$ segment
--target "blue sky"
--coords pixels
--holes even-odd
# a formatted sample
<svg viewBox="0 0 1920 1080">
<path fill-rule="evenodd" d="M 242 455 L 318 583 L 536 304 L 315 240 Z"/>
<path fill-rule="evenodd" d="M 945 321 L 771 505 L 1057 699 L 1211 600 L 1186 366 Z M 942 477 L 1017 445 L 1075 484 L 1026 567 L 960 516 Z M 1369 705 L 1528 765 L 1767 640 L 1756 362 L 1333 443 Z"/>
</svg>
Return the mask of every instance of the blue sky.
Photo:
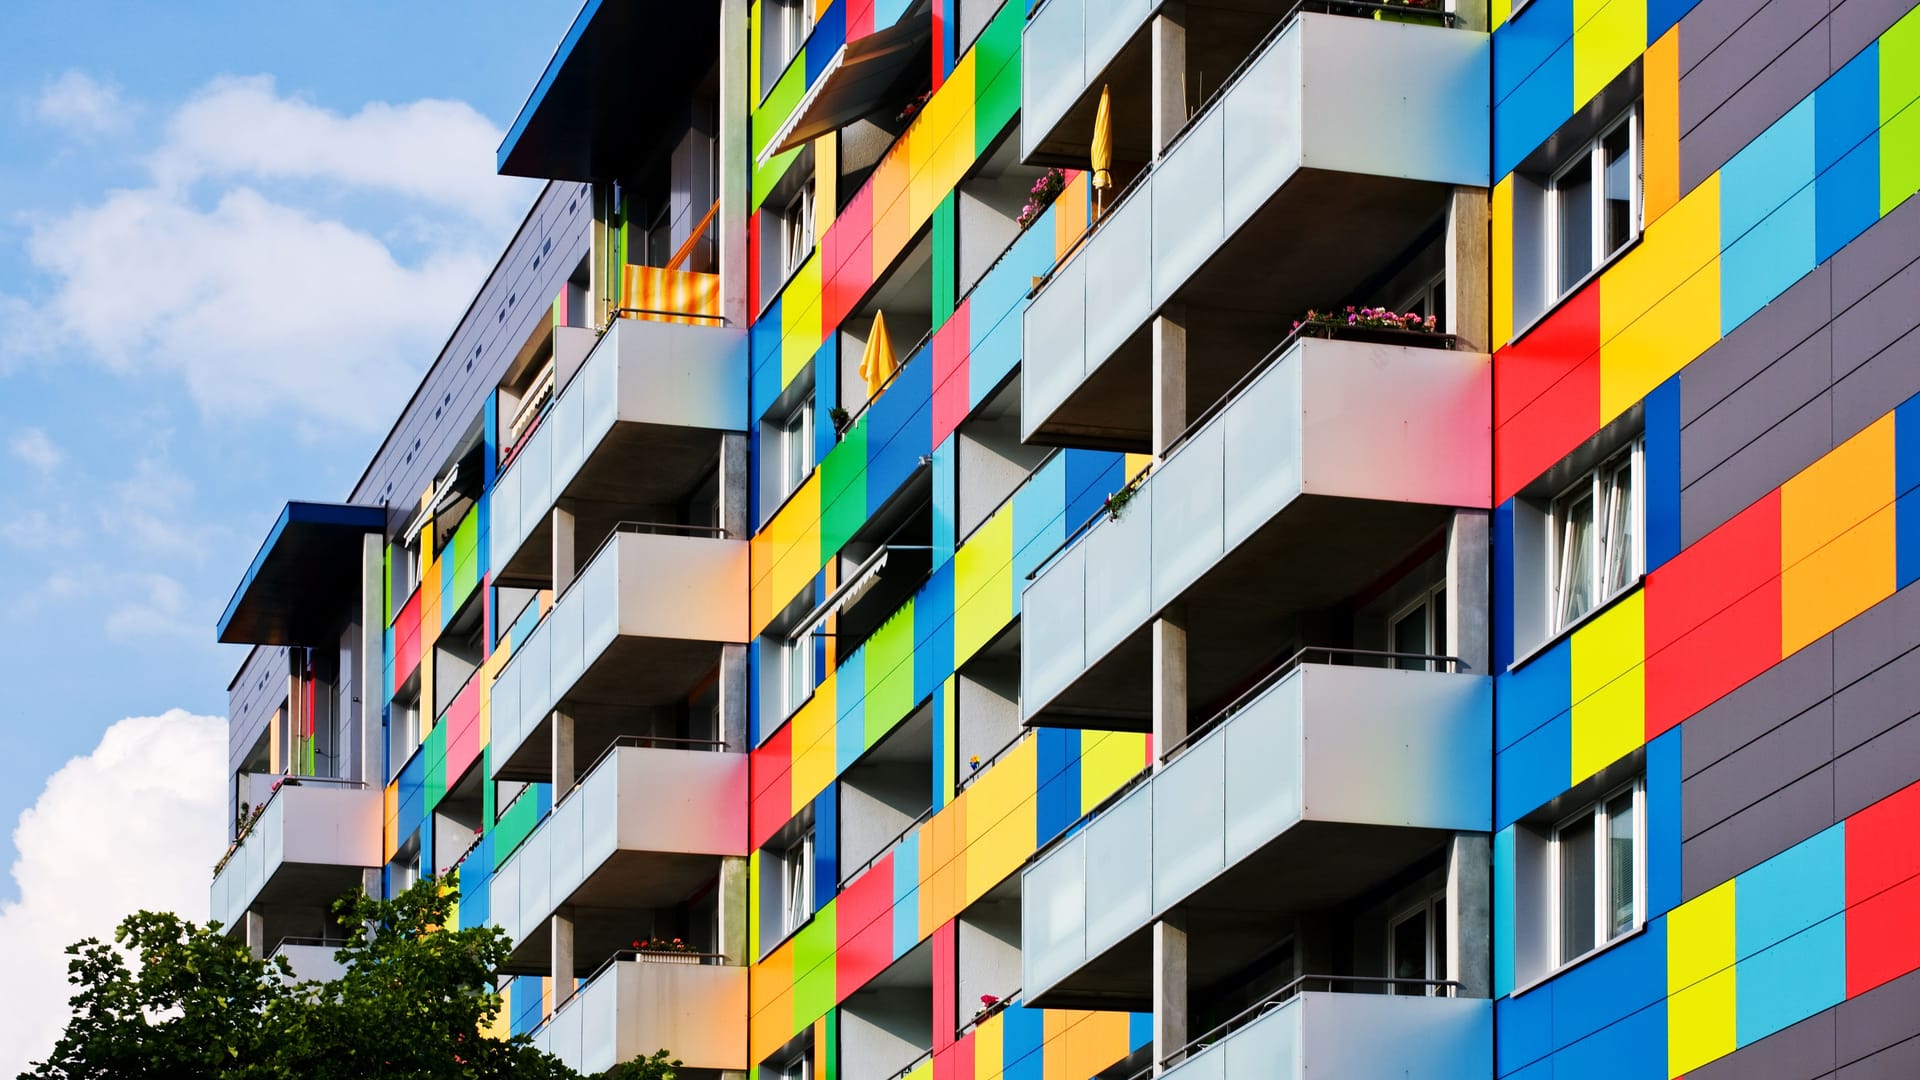
<svg viewBox="0 0 1920 1080">
<path fill-rule="evenodd" d="M 341 499 L 530 203 L 538 185 L 492 176 L 492 153 L 576 12 L 579 0 L 471 0 L 458 4 L 217 2 L 171 5 L 14 0 L 0 13 L 0 483 L 0 785 L 0 920 L 19 918 L 34 851 L 67 842 L 49 838 L 56 793 L 47 778 L 76 757 L 105 769 L 103 734 L 125 718 L 184 712 L 223 717 L 226 684 L 245 653 L 213 642 L 214 619 L 285 499 Z M 116 776 L 174 771 L 165 739 L 148 732 L 118 774 L 105 770 L 85 803 L 124 820 L 150 813 Z M 197 826 L 181 846 L 205 851 Z"/>
</svg>

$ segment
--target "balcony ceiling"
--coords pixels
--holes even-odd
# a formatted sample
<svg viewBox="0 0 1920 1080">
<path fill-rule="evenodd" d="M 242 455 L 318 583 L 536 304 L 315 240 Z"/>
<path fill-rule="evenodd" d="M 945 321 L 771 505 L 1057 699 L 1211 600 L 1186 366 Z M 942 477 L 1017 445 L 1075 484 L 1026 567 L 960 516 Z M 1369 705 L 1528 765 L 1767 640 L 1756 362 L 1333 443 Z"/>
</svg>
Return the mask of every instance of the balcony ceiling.
<svg viewBox="0 0 1920 1080">
<path fill-rule="evenodd" d="M 805 145 L 808 141 L 889 107 L 904 104 L 905 82 L 914 77 L 908 70 L 917 64 L 924 68 L 932 34 L 931 8 L 920 3 L 897 23 L 843 45 L 818 81 L 770 143 L 769 156 Z"/>
<path fill-rule="evenodd" d="M 361 539 L 366 533 L 384 534 L 387 511 L 377 506 L 289 502 L 256 555 L 216 626 L 220 642 L 261 645 L 319 645 L 335 634 L 358 601 L 362 570 Z"/>
<path fill-rule="evenodd" d="M 587 0 L 499 148 L 497 162 L 501 174 L 559 180 L 590 181 L 618 178 L 685 124 L 685 108 L 659 108 L 662 103 L 680 102 L 703 81 L 718 59 L 719 5 L 716 0 Z"/>
</svg>

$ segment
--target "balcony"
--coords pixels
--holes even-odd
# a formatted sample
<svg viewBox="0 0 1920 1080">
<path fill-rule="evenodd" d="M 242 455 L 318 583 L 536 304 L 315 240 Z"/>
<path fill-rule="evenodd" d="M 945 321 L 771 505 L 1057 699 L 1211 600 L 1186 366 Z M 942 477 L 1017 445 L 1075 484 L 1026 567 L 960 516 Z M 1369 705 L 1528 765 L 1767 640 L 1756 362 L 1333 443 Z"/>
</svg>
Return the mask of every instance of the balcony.
<svg viewBox="0 0 1920 1080">
<path fill-rule="evenodd" d="M 305 777 L 284 780 L 217 868 L 210 893 L 209 916 L 221 922 L 229 934 L 243 933 L 243 917 L 254 907 L 295 906 L 326 910 L 336 898 L 363 884 L 366 872 L 382 866 L 382 792 L 357 783 Z"/>
<path fill-rule="evenodd" d="M 646 707 L 683 703 L 718 664 L 724 644 L 747 642 L 748 542 L 705 535 L 640 531 L 651 526 L 623 525 L 607 541 L 499 673 L 491 689 L 492 778 L 544 782 L 552 777 L 551 715 L 558 708 L 575 717 L 577 746 L 603 747 L 628 728 Z"/>
<path fill-rule="evenodd" d="M 1029 441 L 1135 450 L 1149 449 L 1151 349 L 1147 323 L 1170 304 L 1186 310 L 1188 402 L 1211 402 L 1231 387 L 1296 314 L 1375 287 L 1383 272 L 1439 238 L 1453 185 L 1488 185 L 1487 35 L 1460 30 L 1303 12 L 1285 21 L 1152 166 L 1106 212 L 1085 243 L 1039 289 L 1024 316 L 1023 436 Z M 1079 0 L 1051 0 L 1034 21 L 1039 26 L 1056 6 Z"/>
<path fill-rule="evenodd" d="M 1027 1003 L 1044 1007 L 1131 1007 L 1150 1000 L 1151 922 L 1177 909 L 1188 922 L 1191 978 L 1196 985 L 1220 981 L 1282 933 L 1289 917 L 1330 909 L 1382 884 L 1440 849 L 1454 831 L 1485 831 L 1490 827 L 1492 690 L 1489 676 L 1311 663 L 1296 666 L 1184 747 L 1177 757 L 1024 870 L 1023 895 L 1038 899 L 1023 906 L 1023 984 Z"/>
<path fill-rule="evenodd" d="M 618 517 L 677 501 L 713 475 L 722 433 L 746 431 L 746 331 L 621 317 L 599 340 L 496 482 L 490 504 L 490 556 L 496 584 L 527 587 L 551 585 L 552 508 L 558 506 L 576 513 L 580 537 L 605 535 Z"/>
<path fill-rule="evenodd" d="M 710 957 L 689 957 L 696 962 L 681 962 L 681 957 L 631 953 L 609 962 L 534 1034 L 534 1044 L 580 1072 L 595 1076 L 614 1065 L 667 1048 L 691 1070 L 747 1070 L 747 1018 L 749 1014 L 746 968 L 713 964 Z"/>
<path fill-rule="evenodd" d="M 635 913 L 670 907 L 690 899 L 716 876 L 720 857 L 747 854 L 747 757 L 743 754 L 626 745 L 613 747 L 495 871 L 490 884 L 491 919 L 511 935 L 515 947 L 504 970 L 516 973 L 549 973 L 549 916 L 566 908 L 574 915 L 574 952 L 587 966 L 629 944 L 635 934 Z"/>
<path fill-rule="evenodd" d="M 1255 1006 L 1224 1031 L 1214 1033 L 1173 1057 L 1179 1060 L 1160 1075 L 1181 1080 L 1282 1080 L 1313 1077 L 1373 1078 L 1390 1076 L 1399 1080 L 1448 1080 L 1493 1076 L 1492 1001 L 1436 996 L 1306 990 L 1302 986 L 1339 985 L 1356 981 L 1307 977 L 1283 991 L 1283 995 Z"/>
<path fill-rule="evenodd" d="M 1188 613 L 1189 701 L 1208 702 L 1232 697 L 1244 677 L 1290 651 L 1286 643 L 1298 617 L 1361 590 L 1443 526 L 1453 508 L 1489 505 L 1491 368 L 1485 354 L 1303 338 L 1287 345 L 1239 391 L 1193 427 L 1114 519 L 1100 519 L 1041 568 L 1023 593 L 1022 714 L 1027 724 L 1148 730 L 1150 619 L 1176 602 Z"/>
<path fill-rule="evenodd" d="M 291 938 L 280 941 L 270 955 L 287 958 L 293 973 L 293 981 L 334 981 L 344 974 L 346 967 L 337 957 L 337 950 L 346 944 L 343 939 Z"/>
</svg>

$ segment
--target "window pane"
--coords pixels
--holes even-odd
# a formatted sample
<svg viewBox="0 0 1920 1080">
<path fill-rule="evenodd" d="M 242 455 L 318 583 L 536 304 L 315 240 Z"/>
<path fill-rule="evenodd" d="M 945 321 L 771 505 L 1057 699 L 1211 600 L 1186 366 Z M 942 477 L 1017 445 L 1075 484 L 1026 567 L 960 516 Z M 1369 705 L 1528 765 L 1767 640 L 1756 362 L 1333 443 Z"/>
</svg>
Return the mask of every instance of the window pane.
<svg viewBox="0 0 1920 1080">
<path fill-rule="evenodd" d="M 1560 906 L 1560 961 L 1564 963 L 1583 955 L 1595 946 L 1595 839 L 1592 819 L 1584 819 L 1564 826 L 1558 834 Z"/>
<path fill-rule="evenodd" d="M 1422 604 L 1401 617 L 1392 627 L 1392 651 L 1403 654 L 1424 655 L 1428 652 L 1427 629 L 1428 605 Z M 1393 662 L 1393 667 L 1404 670 L 1424 670 L 1425 662 L 1406 658 L 1396 658 Z"/>
<path fill-rule="evenodd" d="M 1633 804 L 1632 792 L 1626 792 L 1609 801 L 1605 809 L 1607 824 L 1607 869 L 1608 881 L 1607 934 L 1609 941 L 1632 929 L 1635 921 L 1635 876 L 1636 870 Z"/>
<path fill-rule="evenodd" d="M 1622 124 L 1604 138 L 1602 148 L 1604 163 L 1604 240 L 1606 252 L 1609 256 L 1626 244 L 1634 236 L 1633 194 L 1636 178 L 1631 152 L 1630 124 Z"/>
<path fill-rule="evenodd" d="M 1610 506 L 1606 542 L 1606 590 L 1608 594 L 1625 587 L 1636 573 L 1634 503 L 1631 462 L 1622 463 L 1614 469 L 1609 487 Z"/>
<path fill-rule="evenodd" d="M 1394 926 L 1392 931 L 1393 979 L 1421 980 L 1427 978 L 1428 920 L 1427 912 L 1423 910 L 1405 918 Z M 1421 994 L 1424 990 L 1414 987 L 1394 987 L 1395 994 Z"/>
<path fill-rule="evenodd" d="M 1556 560 L 1559 607 L 1556 613 L 1556 627 L 1564 627 L 1592 608 L 1595 602 L 1593 575 L 1593 549 L 1594 507 L 1590 491 L 1584 490 L 1578 494 L 1567 497 L 1555 517 L 1560 547 Z"/>
<path fill-rule="evenodd" d="M 1592 161 L 1588 159 L 1576 164 L 1556 182 L 1557 237 L 1559 256 L 1559 293 L 1569 290 L 1591 270 L 1594 264 L 1594 254 L 1592 250 Z"/>
<path fill-rule="evenodd" d="M 1440 656 L 1449 655 L 1449 644 L 1447 636 L 1447 591 L 1443 588 L 1435 592 L 1429 604 L 1432 614 L 1432 654 Z M 1445 665 L 1435 662 L 1431 669 L 1445 671 Z"/>
</svg>

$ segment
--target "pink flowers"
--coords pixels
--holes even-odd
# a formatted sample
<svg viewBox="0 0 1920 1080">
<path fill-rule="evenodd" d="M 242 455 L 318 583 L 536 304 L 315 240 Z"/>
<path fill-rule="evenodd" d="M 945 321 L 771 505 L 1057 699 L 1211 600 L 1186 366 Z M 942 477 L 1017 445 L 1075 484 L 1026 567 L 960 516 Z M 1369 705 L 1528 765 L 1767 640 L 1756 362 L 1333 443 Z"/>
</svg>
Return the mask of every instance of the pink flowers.
<svg viewBox="0 0 1920 1080">
<path fill-rule="evenodd" d="M 1332 336 L 1332 329 L 1404 331 L 1423 334 L 1442 334 L 1437 316 L 1412 311 L 1401 313 L 1385 307 L 1368 307 L 1348 305 L 1338 311 L 1323 312 L 1312 308 L 1301 318 L 1293 321 L 1292 329 L 1295 334 L 1325 337 Z"/>
<path fill-rule="evenodd" d="M 1058 197 L 1066 185 L 1065 172 L 1057 168 L 1050 168 L 1037 179 L 1030 189 L 1029 197 L 1018 216 L 1017 224 L 1023 230 L 1031 226 Z"/>
</svg>

